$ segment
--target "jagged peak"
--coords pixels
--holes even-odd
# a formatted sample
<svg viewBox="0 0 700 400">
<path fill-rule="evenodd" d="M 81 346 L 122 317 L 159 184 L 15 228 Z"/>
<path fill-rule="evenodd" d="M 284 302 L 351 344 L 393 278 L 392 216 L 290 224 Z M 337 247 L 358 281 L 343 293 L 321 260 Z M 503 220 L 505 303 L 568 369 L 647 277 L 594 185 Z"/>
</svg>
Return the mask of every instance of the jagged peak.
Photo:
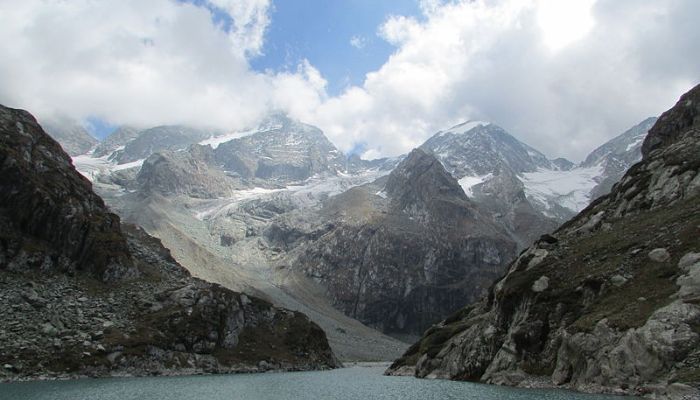
<svg viewBox="0 0 700 400">
<path fill-rule="evenodd" d="M 693 128 L 697 129 L 700 124 L 700 83 L 681 97 L 674 107 L 662 114 L 659 119 L 650 130 L 644 141 L 642 148 L 643 159 L 647 157 L 651 151 L 657 148 L 666 146 L 675 141 Z"/>
<path fill-rule="evenodd" d="M 256 127 L 250 130 L 254 134 L 262 132 L 279 131 L 286 133 L 317 133 L 322 131 L 318 127 L 301 121 L 301 120 L 291 117 L 287 112 L 277 110 L 268 114 L 259 121 Z"/>
<path fill-rule="evenodd" d="M 448 196 L 468 202 L 467 198 L 456 179 L 447 171 L 439 160 L 432 153 L 417 147 L 391 172 L 385 186 L 385 192 L 391 197 L 401 202 L 429 201 L 434 198 Z"/>
</svg>

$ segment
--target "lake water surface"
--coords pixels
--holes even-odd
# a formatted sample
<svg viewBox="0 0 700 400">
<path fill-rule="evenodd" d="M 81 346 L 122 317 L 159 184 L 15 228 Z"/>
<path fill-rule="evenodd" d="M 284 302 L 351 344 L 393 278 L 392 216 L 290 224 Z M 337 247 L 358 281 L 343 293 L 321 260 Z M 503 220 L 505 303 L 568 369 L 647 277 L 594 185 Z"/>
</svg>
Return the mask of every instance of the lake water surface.
<svg viewBox="0 0 700 400">
<path fill-rule="evenodd" d="M 386 367 L 352 367 L 330 371 L 233 375 L 91 379 L 64 381 L 44 381 L 0 384 L 0 400 L 44 399 L 49 400 L 153 400 L 157 399 L 174 400 L 261 400 L 322 399 L 337 400 L 366 399 L 429 400 L 462 399 L 487 400 L 597 400 L 610 399 L 621 400 L 619 396 L 589 395 L 560 390 L 519 389 L 463 382 L 417 379 L 409 377 L 388 377 L 381 375 Z"/>
</svg>

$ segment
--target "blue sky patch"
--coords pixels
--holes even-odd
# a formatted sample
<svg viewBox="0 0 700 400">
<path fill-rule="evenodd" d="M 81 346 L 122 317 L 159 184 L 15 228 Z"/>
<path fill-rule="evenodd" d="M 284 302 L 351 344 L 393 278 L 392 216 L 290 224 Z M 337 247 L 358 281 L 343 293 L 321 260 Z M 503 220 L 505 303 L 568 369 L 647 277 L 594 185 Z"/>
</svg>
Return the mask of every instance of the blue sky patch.
<svg viewBox="0 0 700 400">
<path fill-rule="evenodd" d="M 331 96 L 341 94 L 349 85 L 361 85 L 364 81 L 366 73 L 378 69 L 384 64 L 395 48 L 377 35 L 378 27 L 391 15 L 420 16 L 421 12 L 417 0 L 397 0 L 387 1 L 365 0 L 331 1 L 325 0 L 288 0 L 275 1 L 271 11 L 271 23 L 266 33 L 263 55 L 251 59 L 251 67 L 258 71 L 295 71 L 301 60 L 306 59 L 317 69 L 328 82 L 328 91 Z"/>
<path fill-rule="evenodd" d="M 91 135 L 101 140 L 108 136 L 116 130 L 117 126 L 108 123 L 102 119 L 98 117 L 94 116 L 89 116 L 84 122 L 85 127 Z"/>
</svg>

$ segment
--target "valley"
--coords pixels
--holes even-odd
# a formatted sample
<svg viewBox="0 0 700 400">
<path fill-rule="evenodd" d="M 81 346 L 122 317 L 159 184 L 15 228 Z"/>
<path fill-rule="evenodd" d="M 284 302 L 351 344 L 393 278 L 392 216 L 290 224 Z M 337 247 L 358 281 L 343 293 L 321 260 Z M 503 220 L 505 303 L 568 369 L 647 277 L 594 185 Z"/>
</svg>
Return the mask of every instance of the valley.
<svg viewBox="0 0 700 400">
<path fill-rule="evenodd" d="M 100 156 L 96 148 L 70 159 L 26 112 L 3 108 L 7 200 L 20 212 L 19 198 L 34 190 L 45 195 L 31 200 L 67 204 L 49 214 L 21 212 L 3 216 L 5 237 L 3 256 L 10 274 L 1 279 L 8 297 L 22 302 L 3 311 L 17 320 L 4 336 L 11 344 L 2 350 L 18 364 L 6 364 L 5 373 L 34 377 L 103 376 L 107 374 L 179 373 L 327 369 L 349 362 L 394 360 L 386 374 L 464 380 L 528 387 L 564 387 L 582 391 L 673 396 L 695 390 L 682 382 L 694 379 L 697 273 L 697 188 L 696 87 L 657 120 L 649 119 L 600 147 L 578 166 L 560 159 L 551 160 L 491 123 L 464 123 L 436 135 L 406 155 L 390 159 L 366 160 L 342 155 L 317 128 L 276 114 L 245 133 L 209 137 L 193 129 L 160 127 L 116 137 L 114 151 Z M 48 321 L 39 327 L 51 340 L 23 340 L 19 335 L 36 319 Z M 52 238 L 38 228 L 45 223 L 67 232 Z M 57 359 L 40 348 L 48 344 L 65 355 Z M 651 360 L 651 364 L 630 374 L 627 367 Z M 57 179 L 46 181 L 35 177 L 52 170 Z M 555 230 L 566 216 L 581 211 Z M 106 293 L 100 285 L 117 285 Z M 137 144 L 145 140 L 152 152 Z"/>
<path fill-rule="evenodd" d="M 544 400 L 635 398 L 654 400 L 700 400 L 700 52 L 700 0 L 451 0 L 349 1 L 215 0 L 2 0 L 0 8 L 0 400 L 135 400 L 382 399 Z"/>
<path fill-rule="evenodd" d="M 627 160 L 627 164 L 616 164 L 623 169 L 641 156 L 639 135 L 652 119 L 611 141 L 615 150 L 598 149 L 581 165 L 548 158 L 492 123 L 470 122 L 439 132 L 420 147 L 423 152 L 415 161 L 406 155 L 390 159 L 368 160 L 342 155 L 317 128 L 276 113 L 241 133 L 190 134 L 188 143 L 182 132 L 197 132 L 180 127 L 157 127 L 138 132 L 125 126 L 94 150 L 72 158 L 78 170 L 88 178 L 110 207 L 125 220 L 140 225 L 172 251 L 173 256 L 195 276 L 238 290 L 254 293 L 278 305 L 306 313 L 326 331 L 335 353 L 343 360 L 389 360 L 395 358 L 426 329 L 467 302 L 478 299 L 518 251 L 587 205 L 605 179 L 614 179 L 606 169 L 612 156 Z M 162 141 L 151 142 L 153 153 L 145 153 L 135 144 L 172 128 Z M 435 172 L 425 175 L 423 164 L 436 160 Z M 454 214 L 464 213 L 464 222 L 454 221 Z M 432 199 L 441 190 L 448 197 Z"/>
</svg>

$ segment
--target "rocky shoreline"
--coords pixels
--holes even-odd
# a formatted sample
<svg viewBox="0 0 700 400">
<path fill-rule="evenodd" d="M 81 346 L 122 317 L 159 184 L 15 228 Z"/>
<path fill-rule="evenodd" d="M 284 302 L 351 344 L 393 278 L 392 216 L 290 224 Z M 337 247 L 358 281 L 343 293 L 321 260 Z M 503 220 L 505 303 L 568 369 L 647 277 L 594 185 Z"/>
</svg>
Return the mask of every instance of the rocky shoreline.
<svg viewBox="0 0 700 400">
<path fill-rule="evenodd" d="M 107 374 L 44 374 L 28 376 L 23 376 L 19 375 L 10 377 L 4 377 L 0 378 L 0 383 L 30 382 L 35 381 L 56 381 L 105 378 L 127 378 L 150 377 L 161 376 L 161 377 L 184 376 L 221 375 L 255 374 L 297 372 L 322 371 L 336 369 L 326 366 L 318 366 L 314 365 L 302 366 L 292 366 L 282 367 L 271 365 L 256 366 L 244 365 L 237 367 L 230 367 L 225 370 L 211 371 L 200 369 L 185 369 L 154 371 L 111 371 Z"/>
<path fill-rule="evenodd" d="M 647 396 L 652 395 L 652 398 L 664 398 L 682 400 L 698 400 L 696 389 L 691 386 L 685 384 L 679 383 L 652 385 L 648 385 L 641 389 L 624 389 L 594 384 L 574 385 L 569 383 L 561 385 L 557 385 L 549 377 L 529 375 L 521 372 L 517 383 L 500 383 L 499 385 L 516 387 L 526 389 L 550 389 L 563 390 L 580 393 L 593 394 L 607 394 L 621 396 Z M 414 377 L 416 372 L 414 366 L 403 366 L 392 371 L 388 376 L 403 376 Z"/>
<path fill-rule="evenodd" d="M 81 276 L 73 277 L 60 274 L 42 274 L 31 271 L 18 272 L 0 271 L 0 311 L 7 322 L 0 327 L 0 381 L 47 379 L 69 379 L 93 377 L 177 375 L 266 372 L 271 370 L 286 371 L 302 371 L 334 368 L 340 365 L 326 350 L 331 359 L 318 358 L 314 348 L 302 345 L 292 352 L 286 348 L 291 342 L 289 334 L 296 336 L 294 330 L 311 323 L 302 314 L 274 308 L 269 304 L 243 294 L 236 294 L 223 304 L 212 303 L 219 293 L 226 295 L 223 288 L 191 278 L 182 270 L 179 274 L 162 280 L 126 282 L 102 292 L 103 283 Z M 231 351 L 221 348 L 217 337 L 219 330 L 215 321 L 208 318 L 207 303 L 235 319 L 242 318 L 236 346 Z M 198 312 L 204 312 L 204 320 L 199 320 L 189 333 L 179 333 L 176 324 Z M 301 334 L 320 339 L 323 332 L 317 327 Z M 159 265 L 165 269 L 178 265 L 166 263 Z M 221 309 L 225 303 L 231 314 Z M 258 341 L 253 336 L 261 336 L 265 342 Z"/>
</svg>

